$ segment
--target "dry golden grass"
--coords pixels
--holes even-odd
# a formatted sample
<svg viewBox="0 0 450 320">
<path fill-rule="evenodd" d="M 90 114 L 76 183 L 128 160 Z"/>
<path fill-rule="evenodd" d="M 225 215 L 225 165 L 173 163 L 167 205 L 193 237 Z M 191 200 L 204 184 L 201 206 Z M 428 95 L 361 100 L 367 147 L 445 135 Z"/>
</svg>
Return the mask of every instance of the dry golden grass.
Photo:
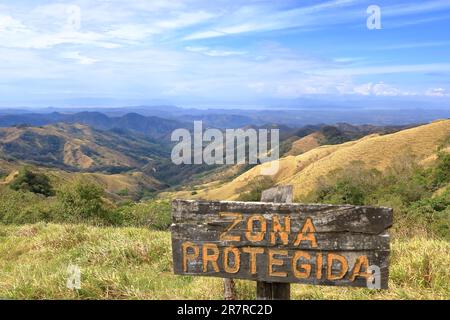
<svg viewBox="0 0 450 320">
<path fill-rule="evenodd" d="M 450 120 L 442 120 L 425 125 L 382 136 L 378 135 L 370 135 L 359 140 L 336 145 L 318 147 L 300 155 L 283 157 L 279 161 L 279 170 L 273 177 L 276 184 L 292 184 L 294 188 L 294 197 L 304 196 L 314 189 L 319 178 L 335 170 L 349 165 L 354 161 L 363 161 L 369 168 L 384 169 L 393 163 L 400 157 L 406 155 L 413 155 L 424 164 L 435 156 L 438 147 L 444 139 L 450 135 Z M 242 189 L 248 182 L 261 175 L 261 169 L 270 166 L 271 162 L 255 167 L 241 175 L 232 181 L 217 188 L 200 190 L 195 197 L 199 198 L 225 200 L 235 200 L 239 195 L 238 190 Z"/>
<path fill-rule="evenodd" d="M 52 183 L 57 189 L 61 186 L 81 178 L 83 180 L 95 183 L 102 187 L 108 194 L 113 195 L 127 189 L 131 193 L 139 191 L 143 187 L 149 189 L 159 188 L 160 183 L 154 178 L 141 172 L 130 172 L 118 174 L 92 173 L 84 173 L 68 172 L 63 170 L 53 169 L 48 169 L 40 167 L 36 167 L 32 166 L 32 171 L 45 173 L 51 179 Z M 18 173 L 18 169 L 26 164 L 16 163 L 14 166 L 9 166 L 7 170 L 10 170 L 10 174 L 0 180 L 0 185 L 10 183 Z"/>
<path fill-rule="evenodd" d="M 288 151 L 287 155 L 291 155 L 296 156 L 304 153 L 320 146 L 320 140 L 324 138 L 323 134 L 319 133 L 320 132 L 316 132 L 311 134 L 297 140 L 293 142 L 291 149 Z"/>
<path fill-rule="evenodd" d="M 158 186 L 159 182 L 152 177 L 141 172 L 132 172 L 117 174 L 91 173 L 73 173 L 57 170 L 45 171 L 57 185 L 65 184 L 75 179 L 82 178 L 83 180 L 92 182 L 97 184 L 104 188 L 106 192 L 115 194 L 126 189 L 131 193 L 138 191 L 143 187 L 151 189 Z"/>
</svg>

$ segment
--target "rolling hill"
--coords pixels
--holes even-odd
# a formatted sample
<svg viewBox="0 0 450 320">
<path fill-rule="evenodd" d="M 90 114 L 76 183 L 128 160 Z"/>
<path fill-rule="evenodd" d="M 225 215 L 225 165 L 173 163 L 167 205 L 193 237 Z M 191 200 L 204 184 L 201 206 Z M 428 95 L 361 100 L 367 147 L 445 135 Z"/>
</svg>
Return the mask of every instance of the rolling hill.
<svg viewBox="0 0 450 320">
<path fill-rule="evenodd" d="M 362 125 L 353 125 L 346 123 L 338 123 L 335 125 L 330 125 L 308 126 L 302 128 L 296 131 L 294 135 L 295 136 L 299 137 L 299 139 L 293 141 L 290 149 L 285 155 L 299 155 L 322 145 L 333 145 L 355 140 L 371 134 L 385 134 L 392 133 L 414 126 L 384 126 Z"/>
<path fill-rule="evenodd" d="M 385 169 L 402 156 L 414 156 L 424 165 L 435 158 L 438 146 L 450 135 L 450 120 L 441 120 L 432 123 L 386 135 L 372 134 L 355 141 L 351 141 L 336 145 L 319 146 L 299 155 L 290 155 L 279 159 L 279 172 L 271 178 L 275 184 L 293 184 L 295 197 L 304 196 L 314 189 L 319 178 L 326 175 L 334 170 L 350 165 L 353 161 L 362 161 L 368 168 Z M 267 163 L 255 167 L 239 176 L 230 182 L 217 186 L 218 183 L 208 185 L 197 192 L 194 198 L 233 200 L 239 197 L 239 193 L 254 179 L 261 176 L 261 168 L 272 164 Z M 186 197 L 188 193 L 180 193 L 180 197 Z"/>
<path fill-rule="evenodd" d="M 168 155 L 169 149 L 142 135 L 122 129 L 116 129 L 105 131 L 99 130 L 80 124 L 65 124 L 61 123 L 40 127 L 18 126 L 6 128 L 0 128 L 0 158 L 7 160 L 16 160 L 47 167 L 54 167 L 76 171 L 82 170 L 87 171 L 105 171 L 113 173 L 145 167 L 157 160 Z"/>
<path fill-rule="evenodd" d="M 154 177 L 155 166 L 170 154 L 170 148 L 166 145 L 161 145 L 148 137 L 138 133 L 122 129 L 102 130 L 94 129 L 86 125 L 58 123 L 41 127 L 32 127 L 24 125 L 5 128 L 0 128 L 0 184 L 7 184 L 12 181 L 20 168 L 24 166 L 31 166 L 33 171 L 42 172 L 47 175 L 55 186 L 62 185 L 80 177 L 95 183 L 103 187 L 110 197 L 120 199 L 121 196 L 139 198 L 140 194 L 164 189 L 168 186 Z"/>
<path fill-rule="evenodd" d="M 293 155 L 293 156 L 302 154 L 313 149 L 318 147 L 322 145 L 321 141 L 325 139 L 324 135 L 319 132 L 314 132 L 302 138 L 293 141 L 290 149 L 287 153 L 286 155 Z"/>
</svg>

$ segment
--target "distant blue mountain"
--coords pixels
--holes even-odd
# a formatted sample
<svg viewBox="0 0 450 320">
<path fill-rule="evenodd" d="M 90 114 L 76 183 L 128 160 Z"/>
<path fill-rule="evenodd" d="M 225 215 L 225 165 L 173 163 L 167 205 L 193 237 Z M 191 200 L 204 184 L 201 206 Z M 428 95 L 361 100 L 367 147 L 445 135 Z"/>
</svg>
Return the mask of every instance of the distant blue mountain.
<svg viewBox="0 0 450 320">
<path fill-rule="evenodd" d="M 41 126 L 61 122 L 71 124 L 78 123 L 90 126 L 97 129 L 107 130 L 114 129 L 123 129 L 135 131 L 157 139 L 170 137 L 170 133 L 177 128 L 186 128 L 190 125 L 180 121 L 160 118 L 153 116 L 145 116 L 135 113 L 129 113 L 119 117 L 111 117 L 99 112 L 86 112 L 88 111 L 71 114 L 55 112 L 49 113 L 40 113 L 10 114 L 0 116 L 0 127 L 7 127 L 20 125 Z"/>
<path fill-rule="evenodd" d="M 438 119 L 450 118 L 450 108 L 432 108 L 428 107 L 418 108 L 399 108 L 386 106 L 385 108 L 374 109 L 353 105 L 346 108 L 329 108 L 325 107 L 307 108 L 298 107 L 294 108 L 231 109 L 232 108 L 223 109 L 212 108 L 208 109 L 188 108 L 183 108 L 172 106 L 143 106 L 116 108 L 83 109 L 49 108 L 37 110 L 16 109 L 0 110 L 0 127 L 22 124 L 37 125 L 42 125 L 60 122 L 85 124 L 100 129 L 122 128 L 137 131 L 156 138 L 164 137 L 170 132 L 177 128 L 191 128 L 194 120 L 200 120 L 204 122 L 204 127 L 229 128 L 239 128 L 247 126 L 261 126 L 269 124 L 274 124 L 296 128 L 308 125 L 327 124 L 332 125 L 343 122 L 355 125 L 369 124 L 380 126 L 405 125 L 409 124 L 426 123 Z"/>
</svg>

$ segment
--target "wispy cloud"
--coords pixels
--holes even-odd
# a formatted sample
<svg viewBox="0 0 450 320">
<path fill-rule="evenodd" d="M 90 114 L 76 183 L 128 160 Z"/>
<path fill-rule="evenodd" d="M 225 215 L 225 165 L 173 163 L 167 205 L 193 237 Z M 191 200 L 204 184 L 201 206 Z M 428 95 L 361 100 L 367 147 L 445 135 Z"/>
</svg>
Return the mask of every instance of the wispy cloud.
<svg viewBox="0 0 450 320">
<path fill-rule="evenodd" d="M 195 32 L 184 37 L 185 40 L 194 40 L 212 38 L 251 32 L 259 32 L 315 25 L 326 23 L 328 16 L 321 16 L 321 14 L 328 13 L 333 10 L 343 8 L 355 4 L 357 0 L 334 0 L 310 6 L 305 6 L 288 10 L 277 10 L 272 7 L 250 6 L 243 7 L 229 14 L 226 21 L 220 21 L 206 30 Z M 333 23 L 339 22 L 336 15 L 333 14 L 335 19 L 327 20 Z"/>
<path fill-rule="evenodd" d="M 252 32 L 260 32 L 293 28 L 303 28 L 333 26 L 358 21 L 364 21 L 365 8 L 361 1 L 351 0 L 335 0 L 308 6 L 301 7 L 287 10 L 278 10 L 271 7 L 256 7 L 248 6 L 235 11 L 227 15 L 232 22 L 224 21 L 219 21 L 207 29 L 194 32 L 184 37 L 185 40 L 196 40 L 220 37 Z M 450 0 L 444 0 L 442 1 L 413 2 L 394 5 L 381 5 L 382 17 L 390 19 L 418 14 L 428 13 L 450 8 Z M 415 18 L 403 20 L 402 23 L 408 23 L 413 24 L 426 23 L 430 19 L 438 19 L 434 18 L 420 19 Z M 398 26 L 398 21 L 393 22 L 389 21 L 388 26 Z"/>
<path fill-rule="evenodd" d="M 383 15 L 392 16 L 401 16 L 414 14 L 419 13 L 425 13 L 438 11 L 450 8 L 450 0 L 428 0 L 430 1 L 410 2 L 400 4 L 396 4 L 383 7 Z"/>
<path fill-rule="evenodd" d="M 406 43 L 402 43 L 396 44 L 377 47 L 373 49 L 380 50 L 386 50 L 407 49 L 418 48 L 437 47 L 448 46 L 450 45 L 450 41 L 436 41 L 432 42 L 424 42 Z"/>
<path fill-rule="evenodd" d="M 74 60 L 80 64 L 85 65 L 90 65 L 95 63 L 99 61 L 81 54 L 77 51 L 78 52 L 67 52 L 62 55 L 63 58 L 70 59 Z"/>
<path fill-rule="evenodd" d="M 348 92 L 362 95 L 367 96 L 373 95 L 374 96 L 408 96 L 417 95 L 417 93 L 407 91 L 403 91 L 391 85 L 389 85 L 383 82 L 376 83 L 368 83 L 356 86 L 353 88 L 353 92 Z"/>
<path fill-rule="evenodd" d="M 218 49 L 214 49 L 207 47 L 195 47 L 189 46 L 185 48 L 187 49 L 186 50 L 190 52 L 199 53 L 207 56 L 216 57 L 221 57 L 234 56 L 243 55 L 246 53 L 242 51 L 224 50 Z"/>
<path fill-rule="evenodd" d="M 334 68 L 318 71 L 322 74 L 331 75 L 348 75 L 352 76 L 371 75 L 389 74 L 404 73 L 419 73 L 442 72 L 450 72 L 450 63 L 431 63 L 429 64 L 419 64 L 397 65 L 368 66 L 364 67 L 350 68 Z"/>
<path fill-rule="evenodd" d="M 427 96 L 436 97 L 449 97 L 450 95 L 444 88 L 434 88 L 427 90 L 426 93 Z"/>
</svg>

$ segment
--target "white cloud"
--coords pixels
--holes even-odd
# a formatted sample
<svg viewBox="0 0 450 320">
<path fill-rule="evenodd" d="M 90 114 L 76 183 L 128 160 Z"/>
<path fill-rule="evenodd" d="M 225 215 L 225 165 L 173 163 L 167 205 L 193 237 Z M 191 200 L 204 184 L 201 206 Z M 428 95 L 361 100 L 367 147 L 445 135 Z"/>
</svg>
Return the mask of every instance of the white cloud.
<svg viewBox="0 0 450 320">
<path fill-rule="evenodd" d="M 409 3 L 387 6 L 383 8 L 383 15 L 392 16 L 398 16 L 409 15 L 419 13 L 438 11 L 443 9 L 450 8 L 450 0 L 434 0 L 432 1 L 422 1 L 418 3 Z"/>
<path fill-rule="evenodd" d="M 174 18 L 157 21 L 155 24 L 156 27 L 163 29 L 176 29 L 194 25 L 202 23 L 211 19 L 218 15 L 208 12 L 204 11 L 197 11 L 195 12 L 183 12 L 174 17 Z"/>
<path fill-rule="evenodd" d="M 201 30 L 197 30 L 184 37 L 184 40 L 193 40 L 206 39 L 251 32 L 260 32 L 293 28 L 320 28 L 352 23 L 359 23 L 365 17 L 361 7 L 360 1 L 354 0 L 333 0 L 307 6 L 299 7 L 293 9 L 281 10 L 277 9 L 275 5 L 250 5 L 239 8 L 226 14 L 226 20 L 219 20 L 215 23 L 207 28 Z M 382 5 L 382 16 L 391 19 L 386 24 L 390 27 L 398 26 L 398 21 L 394 20 L 395 18 L 439 11 L 450 8 L 450 0 L 435 0 L 433 1 L 424 1 L 390 5 Z M 415 17 L 410 19 L 402 19 L 401 22 L 416 23 L 428 23 L 430 19 L 419 19 Z"/>
<path fill-rule="evenodd" d="M 257 93 L 263 93 L 265 90 L 267 86 L 266 85 L 264 82 L 253 82 L 248 84 L 248 87 L 253 90 Z"/>
<path fill-rule="evenodd" d="M 0 45 L 0 46 L 16 48 L 46 49 L 59 45 L 71 44 L 80 45 L 89 45 L 98 47 L 111 49 L 120 47 L 120 45 L 109 40 L 104 36 L 98 33 L 92 32 L 65 31 L 47 34 L 42 34 L 28 30 L 28 31 L 14 37 L 9 36 L 2 38 L 0 35 L 0 39 L 4 40 Z"/>
<path fill-rule="evenodd" d="M 371 66 L 348 68 L 330 68 L 324 69 L 317 71 L 323 74 L 336 76 L 341 75 L 359 76 L 364 75 L 390 74 L 403 73 L 419 73 L 442 72 L 450 72 L 450 63 L 430 63 L 428 64 L 420 64 L 398 65 L 389 65 Z"/>
<path fill-rule="evenodd" d="M 348 13 L 341 16 L 335 14 L 333 10 L 353 5 L 358 0 L 334 0 L 318 4 L 287 10 L 277 11 L 271 6 L 256 6 L 248 5 L 231 12 L 226 15 L 226 21 L 219 21 L 205 30 L 200 30 L 192 33 L 184 37 L 184 40 L 194 40 L 205 39 L 251 32 L 256 32 L 278 30 L 289 28 L 310 26 L 312 25 L 316 26 L 326 24 L 333 24 L 341 22 L 342 19 L 348 19 Z M 354 16 L 354 12 L 350 16 Z"/>
<path fill-rule="evenodd" d="M 310 95 L 316 95 L 339 94 L 344 93 L 343 87 L 348 85 L 349 80 L 344 77 L 326 77 L 316 74 L 310 74 L 306 73 L 302 75 L 295 76 L 284 73 L 277 73 L 276 70 L 273 70 L 270 77 L 266 75 L 258 77 L 257 71 L 252 75 L 254 81 L 247 83 L 247 87 L 255 94 L 262 96 L 267 96 L 288 99 L 293 99 Z M 264 62 L 274 68 L 275 66 L 273 61 Z M 264 78 L 264 81 L 259 80 Z"/>
<path fill-rule="evenodd" d="M 76 1 L 71 4 L 54 3 L 35 7 L 27 12 L 19 12 L 20 20 L 12 16 L 0 15 L 0 47 L 46 49 L 60 45 L 87 45 L 105 48 L 116 48 L 121 47 L 124 41 L 141 42 L 153 35 L 161 35 L 168 36 L 170 31 L 174 33 L 182 29 L 206 22 L 217 16 L 217 14 L 209 11 L 183 8 L 183 1 L 176 1 L 172 4 L 167 1 L 147 1 L 137 0 L 126 4 L 114 0 L 89 3 Z M 118 20 L 122 24 L 117 24 Z"/>
<path fill-rule="evenodd" d="M 6 15 L 1 15 L 0 13 L 0 35 L 3 33 L 7 32 L 14 33 L 20 32 L 25 30 L 26 28 L 21 21 L 17 20 L 10 16 Z"/>
<path fill-rule="evenodd" d="M 195 47 L 189 46 L 185 48 L 185 49 L 190 52 L 198 53 L 209 56 L 214 57 L 223 57 L 232 56 L 243 55 L 246 53 L 242 51 L 224 50 L 216 49 L 212 49 L 208 47 Z"/>
<path fill-rule="evenodd" d="M 210 31 L 206 31 L 196 32 L 184 37 L 183 39 L 186 40 L 192 40 L 205 39 L 218 37 L 222 36 L 227 35 L 227 33 L 223 31 L 216 31 L 208 30 Z"/>
<path fill-rule="evenodd" d="M 365 60 L 365 58 L 361 57 L 336 57 L 338 58 L 334 58 L 333 61 L 338 63 L 342 63 L 344 64 L 357 62 Z"/>
<path fill-rule="evenodd" d="M 373 85 L 372 90 L 373 94 L 377 96 L 395 96 L 406 95 L 408 94 L 402 92 L 398 89 L 392 86 L 386 84 L 382 82 L 380 82 Z"/>
<path fill-rule="evenodd" d="M 353 90 L 354 93 L 362 95 L 366 95 L 367 96 L 372 94 L 372 90 L 373 84 L 371 83 L 366 83 L 368 84 L 364 84 L 354 87 Z"/>
<path fill-rule="evenodd" d="M 111 30 L 106 32 L 107 35 L 120 40 L 140 41 L 145 39 L 150 36 L 155 35 L 163 34 L 169 31 L 180 29 L 202 23 L 215 17 L 217 15 L 204 11 L 197 11 L 193 12 L 182 12 L 168 18 L 162 19 L 161 18 L 150 20 L 145 23 L 132 23 L 113 26 Z"/>
<path fill-rule="evenodd" d="M 446 97 L 450 96 L 450 93 L 446 93 L 448 92 L 443 88 L 433 88 L 426 91 L 425 95 L 432 97 Z"/>
<path fill-rule="evenodd" d="M 90 45 L 106 48 L 117 48 L 119 45 L 110 41 L 106 36 L 96 32 L 90 31 L 81 31 L 69 28 L 65 25 L 61 26 L 58 31 L 50 32 L 47 30 L 43 30 L 25 25 L 22 21 L 16 19 L 9 16 L 0 15 L 0 47 L 11 48 L 36 49 L 46 49 L 58 45 L 67 44 Z"/>
<path fill-rule="evenodd" d="M 404 96 L 417 95 L 411 92 L 403 91 L 391 85 L 386 84 L 383 82 L 379 82 L 377 83 L 368 83 L 356 86 L 353 89 L 353 93 L 366 96 L 372 95 L 373 96 Z"/>
<path fill-rule="evenodd" d="M 85 65 L 91 65 L 97 62 L 98 62 L 98 60 L 82 55 L 78 51 L 76 52 L 67 52 L 62 55 L 63 58 L 70 59 L 74 60 L 80 64 Z"/>
<path fill-rule="evenodd" d="M 375 49 L 379 50 L 385 50 L 406 49 L 418 48 L 433 47 L 450 46 L 450 41 L 436 41 L 434 42 L 420 42 L 410 43 L 396 44 L 387 46 L 383 46 Z"/>
<path fill-rule="evenodd" d="M 116 26 L 113 30 L 107 32 L 107 34 L 113 38 L 124 40 L 136 41 L 143 40 L 149 36 L 149 35 L 156 34 L 160 31 L 150 29 L 148 25 L 129 24 L 125 25 Z"/>
</svg>

